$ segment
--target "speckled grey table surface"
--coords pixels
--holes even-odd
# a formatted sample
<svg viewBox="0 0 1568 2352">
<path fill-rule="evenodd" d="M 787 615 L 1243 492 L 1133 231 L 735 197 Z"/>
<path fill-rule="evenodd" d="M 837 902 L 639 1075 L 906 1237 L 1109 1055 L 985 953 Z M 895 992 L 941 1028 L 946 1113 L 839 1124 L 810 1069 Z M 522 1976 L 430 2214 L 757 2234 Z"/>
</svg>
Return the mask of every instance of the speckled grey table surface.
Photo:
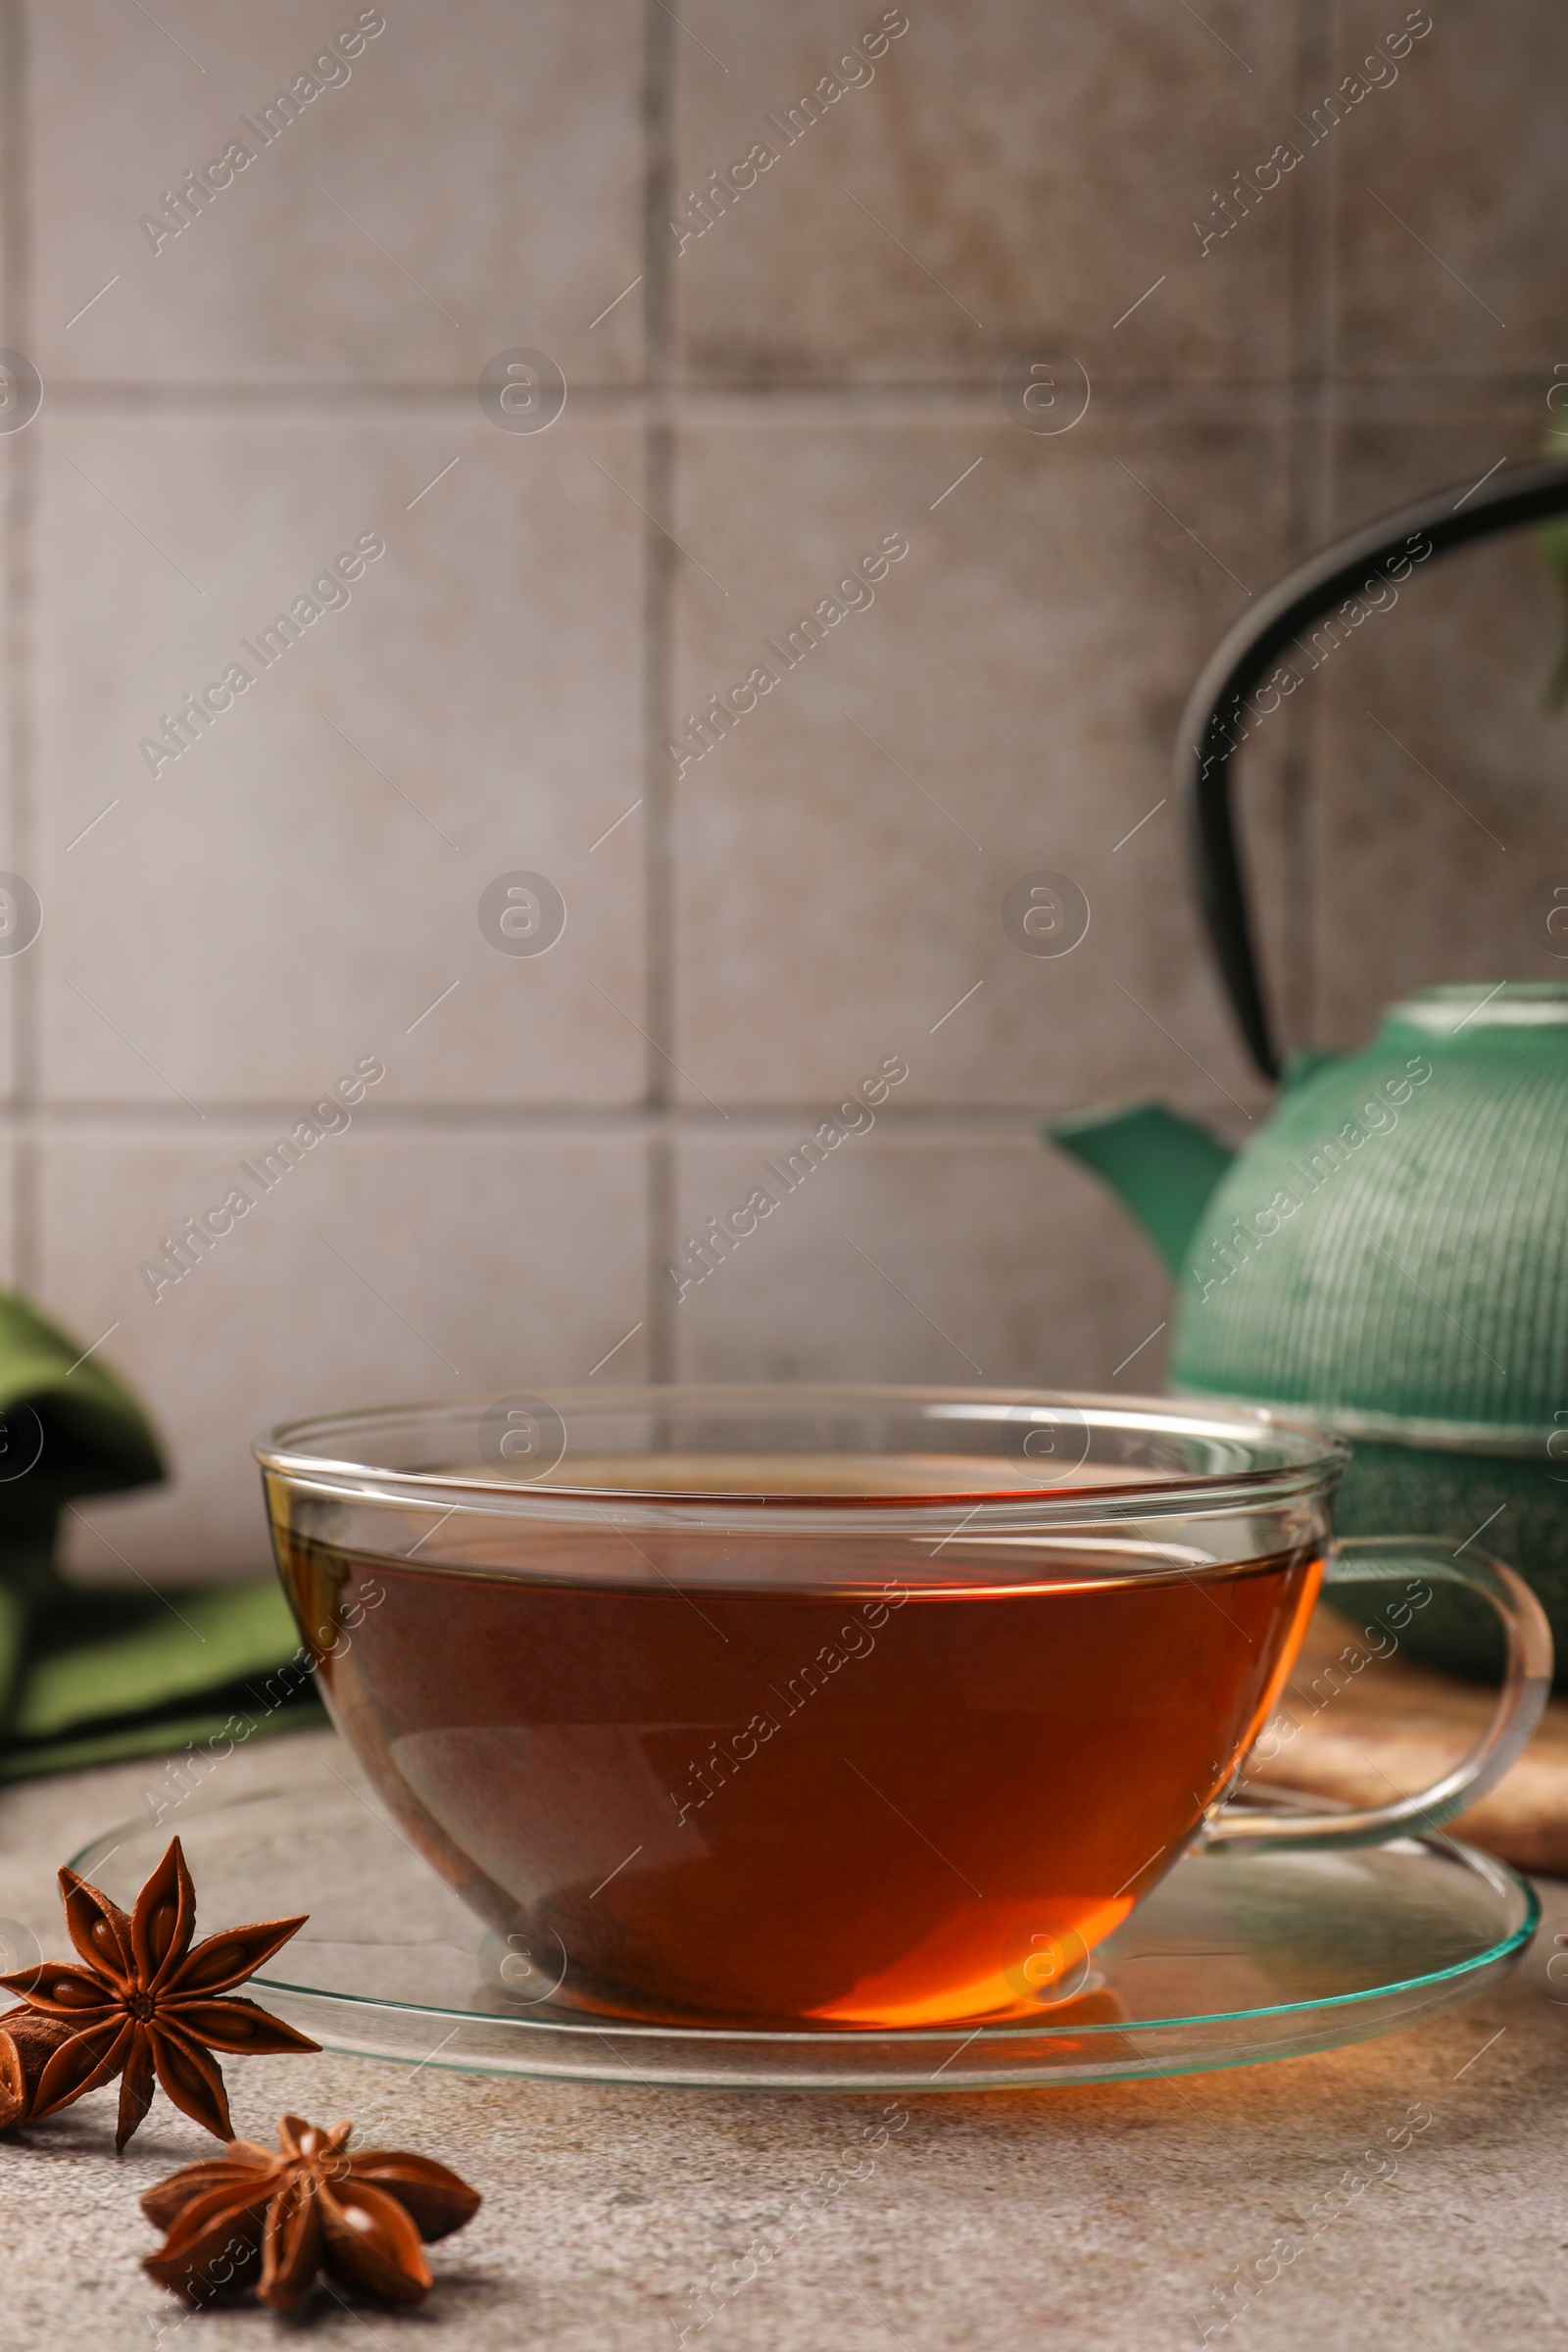
<svg viewBox="0 0 1568 2352">
<path fill-rule="evenodd" d="M 1535 1947 L 1506 1985 L 1422 2028 L 1324 2056 L 1150 2083 L 909 2099 L 906 2125 L 768 2261 L 747 2257 L 768 2216 L 823 2177 L 884 2102 L 862 2098 L 572 2085 L 387 2066 L 339 2056 L 228 2062 L 236 2129 L 262 2138 L 286 2107 L 323 2121 L 374 2112 L 376 2140 L 437 2154 L 474 2181 L 486 2203 L 466 2231 L 432 2252 L 438 2281 L 424 2306 L 406 2316 L 328 2305 L 301 2324 L 250 2309 L 191 2316 L 144 2278 L 137 2259 L 156 2241 L 135 2202 L 141 2189 L 214 2144 L 161 2100 L 124 2159 L 114 2157 L 112 2090 L 0 2144 L 0 2346 L 11 2352 L 253 2346 L 311 2329 L 349 2345 L 669 2352 L 682 2340 L 707 2352 L 933 2352 L 947 2346 L 1137 2352 L 1208 2342 L 1288 2351 L 1568 2346 L 1568 1987 L 1547 1978 L 1554 1931 L 1568 1932 L 1568 1885 L 1543 1883 L 1547 1918 Z M 0 1909 L 60 1947 L 55 1864 L 137 1805 L 147 1767 L 129 1765 L 15 1788 L 0 1796 Z M 327 1734 L 309 1732 L 230 1760 L 231 1791 L 318 1776 Z M 1413 2111 L 1427 2118 L 1378 2180 L 1346 2196 L 1341 2185 L 1370 2149 L 1385 2150 Z M 692 2289 L 730 2265 L 729 2295 L 699 2306 Z"/>
</svg>

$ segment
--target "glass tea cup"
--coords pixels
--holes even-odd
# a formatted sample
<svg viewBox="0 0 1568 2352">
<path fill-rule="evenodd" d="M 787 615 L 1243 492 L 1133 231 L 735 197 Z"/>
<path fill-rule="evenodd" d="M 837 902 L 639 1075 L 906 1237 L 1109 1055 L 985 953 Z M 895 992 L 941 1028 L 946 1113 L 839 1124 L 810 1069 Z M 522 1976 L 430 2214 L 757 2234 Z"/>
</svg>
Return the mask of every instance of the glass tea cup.
<svg viewBox="0 0 1568 2352">
<path fill-rule="evenodd" d="M 344 1414 L 284 1426 L 258 1445 L 279 1570 L 332 1716 L 405 1838 L 511 1948 L 548 1954 L 552 2014 L 695 2027 L 881 2032 L 1022 2020 L 1075 1996 L 1095 1950 L 1193 1843 L 1321 1848 L 1375 1843 L 1435 1829 L 1490 1788 L 1523 1747 L 1550 1686 L 1550 1632 L 1530 1590 L 1502 1564 L 1414 1539 L 1335 1540 L 1331 1505 L 1348 1448 L 1311 1427 L 1250 1408 L 1025 1392 L 805 1386 L 626 1389 L 506 1395 Z M 1500 1616 L 1508 1660 L 1493 1723 L 1469 1756 L 1429 1789 L 1362 1810 L 1271 1812 L 1227 1801 L 1292 1665 L 1321 1586 L 1342 1580 L 1463 1584 Z"/>
</svg>

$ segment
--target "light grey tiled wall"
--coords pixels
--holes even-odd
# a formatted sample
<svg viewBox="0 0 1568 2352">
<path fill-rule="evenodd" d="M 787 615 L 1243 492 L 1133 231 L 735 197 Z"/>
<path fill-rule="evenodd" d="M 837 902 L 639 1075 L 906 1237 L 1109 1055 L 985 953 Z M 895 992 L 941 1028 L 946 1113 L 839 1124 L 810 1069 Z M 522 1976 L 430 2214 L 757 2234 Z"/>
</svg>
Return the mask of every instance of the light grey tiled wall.
<svg viewBox="0 0 1568 2352">
<path fill-rule="evenodd" d="M 0 963 L 0 1241 L 12 1276 L 139 1381 L 172 1442 L 174 1482 L 72 1530 L 84 1571 L 237 1571 L 264 1556 L 247 1437 L 282 1414 L 420 1393 L 675 1374 L 1155 1384 L 1167 1292 L 1154 1256 L 1088 1181 L 1034 1141 L 1045 1112 L 1152 1091 L 1241 1131 L 1264 1108 L 1200 947 L 1167 761 L 1186 686 L 1230 619 L 1298 554 L 1395 500 L 1535 453 L 1559 361 L 1568 23 L 1544 0 L 1431 11 L 1431 27 L 1314 138 L 1314 111 L 1406 17 L 1397 1 L 907 0 L 907 10 L 753 1 L 381 0 L 382 27 L 267 146 L 244 126 L 362 12 L 257 0 L 0 0 L 0 339 L 42 372 L 41 415 L 0 441 L 6 691 L 4 857 L 44 901 L 36 946 Z M 1271 981 L 1296 1040 L 1352 1042 L 1391 993 L 1421 979 L 1554 969 L 1528 938 L 1523 902 L 1563 852 L 1564 726 L 1540 710 L 1557 616 L 1535 551 L 1518 541 L 1437 567 L 1333 661 L 1249 760 L 1245 795 Z M 883 1109 L 712 1278 L 677 1302 L 662 1265 L 884 1055 L 910 1071 Z M 193 1273 L 153 1300 L 137 1268 L 363 1054 L 387 1076 Z M 182 758 L 149 774 L 137 743 L 364 532 L 386 552 Z M 665 747 L 886 534 L 909 551 L 713 750 L 682 763 Z M 1037 867 L 1071 872 L 1094 909 L 1083 946 L 1059 961 L 1020 956 L 999 920 L 1007 884 Z M 568 915 L 548 956 L 498 955 L 475 915 L 485 885 L 514 869 L 548 874 Z M 550 353 L 570 389 L 548 431 L 500 431 L 474 391 L 483 365 L 516 346 Z M 256 158 L 156 252 L 140 218 L 238 135 Z M 1072 355 L 1056 382 L 1068 432 L 1025 432 L 1000 391 L 1004 369 L 1046 349 Z M 1289 139 L 1303 160 L 1228 229 L 1218 198 Z M 730 182 L 703 234 L 689 196 Z"/>
</svg>

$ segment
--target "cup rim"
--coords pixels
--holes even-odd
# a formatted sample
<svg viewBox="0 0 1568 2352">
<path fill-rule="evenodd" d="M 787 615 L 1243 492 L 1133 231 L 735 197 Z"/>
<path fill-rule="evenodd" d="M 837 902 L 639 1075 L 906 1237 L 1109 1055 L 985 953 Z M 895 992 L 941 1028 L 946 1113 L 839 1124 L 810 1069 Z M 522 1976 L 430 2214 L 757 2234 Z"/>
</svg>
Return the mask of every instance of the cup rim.
<svg viewBox="0 0 1568 2352">
<path fill-rule="evenodd" d="M 1103 1511 L 1137 1515 L 1273 1499 L 1336 1485 L 1352 1451 L 1346 1440 L 1312 1420 L 1260 1405 L 1187 1396 L 1114 1396 L 1095 1392 L 868 1383 L 670 1383 L 485 1392 L 311 1415 L 276 1424 L 252 1442 L 260 1467 L 291 1487 L 362 1501 L 429 1506 L 439 1496 L 466 1512 L 575 1514 L 583 1509 L 625 1508 L 656 1518 L 714 1508 L 821 1525 L 828 1515 L 944 1520 L 956 1511 L 977 1518 L 1031 1512 L 1073 1516 Z M 523 1396 L 549 1403 L 564 1420 L 659 1410 L 711 1413 L 856 1411 L 879 1406 L 978 1414 L 1022 1408 L 1080 1415 L 1089 1426 L 1141 1428 L 1272 1446 L 1280 1459 L 1140 1480 L 998 1487 L 961 1484 L 935 1492 L 764 1494 L 752 1487 L 691 1489 L 600 1483 L 577 1485 L 479 1474 L 465 1467 L 406 1470 L 375 1459 L 373 1445 L 345 1448 L 332 1441 L 429 1420 L 455 1422 Z"/>
</svg>

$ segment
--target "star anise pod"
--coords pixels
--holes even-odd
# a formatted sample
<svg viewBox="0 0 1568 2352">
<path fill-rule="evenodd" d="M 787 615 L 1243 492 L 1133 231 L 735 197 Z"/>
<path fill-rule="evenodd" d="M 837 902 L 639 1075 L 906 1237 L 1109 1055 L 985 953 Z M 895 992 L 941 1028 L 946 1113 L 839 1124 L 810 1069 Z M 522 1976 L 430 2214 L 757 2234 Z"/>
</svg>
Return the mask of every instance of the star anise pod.
<svg viewBox="0 0 1568 2352">
<path fill-rule="evenodd" d="M 446 2166 L 404 2150 L 346 2151 L 353 2125 L 345 2120 L 328 2132 L 289 2114 L 280 2120 L 278 2152 L 236 2138 L 222 2156 L 188 2166 L 143 2195 L 141 2205 L 150 2222 L 167 2232 L 166 2242 L 143 2266 L 155 2280 L 196 2304 L 253 2286 L 260 2302 L 277 2311 L 293 2311 L 321 2273 L 342 2286 L 400 2306 L 419 2302 L 433 2281 L 421 2245 L 461 2229 L 480 2206 L 480 2196 Z"/>
<path fill-rule="evenodd" d="M 0 1984 L 21 1995 L 30 2014 L 69 2029 L 33 2082 L 27 2120 L 40 2120 L 118 2077 L 122 2080 L 116 2146 L 122 2152 L 150 2108 L 154 2076 L 176 2106 L 224 2141 L 233 2137 L 221 2073 L 212 2053 L 264 2054 L 316 2051 L 319 2046 L 247 2000 L 220 1997 L 245 1981 L 305 1924 L 305 1916 L 224 1930 L 193 1947 L 195 1890 L 176 1837 L 143 1888 L 130 1915 L 68 1868 L 59 1873 L 69 1932 L 85 1967 L 47 1961 L 20 1975 L 0 1976 Z"/>
<path fill-rule="evenodd" d="M 38 2082 L 51 2055 L 72 2033 L 72 2027 L 20 2006 L 0 2016 L 0 2131 L 25 2122 L 29 2118 Z"/>
</svg>

